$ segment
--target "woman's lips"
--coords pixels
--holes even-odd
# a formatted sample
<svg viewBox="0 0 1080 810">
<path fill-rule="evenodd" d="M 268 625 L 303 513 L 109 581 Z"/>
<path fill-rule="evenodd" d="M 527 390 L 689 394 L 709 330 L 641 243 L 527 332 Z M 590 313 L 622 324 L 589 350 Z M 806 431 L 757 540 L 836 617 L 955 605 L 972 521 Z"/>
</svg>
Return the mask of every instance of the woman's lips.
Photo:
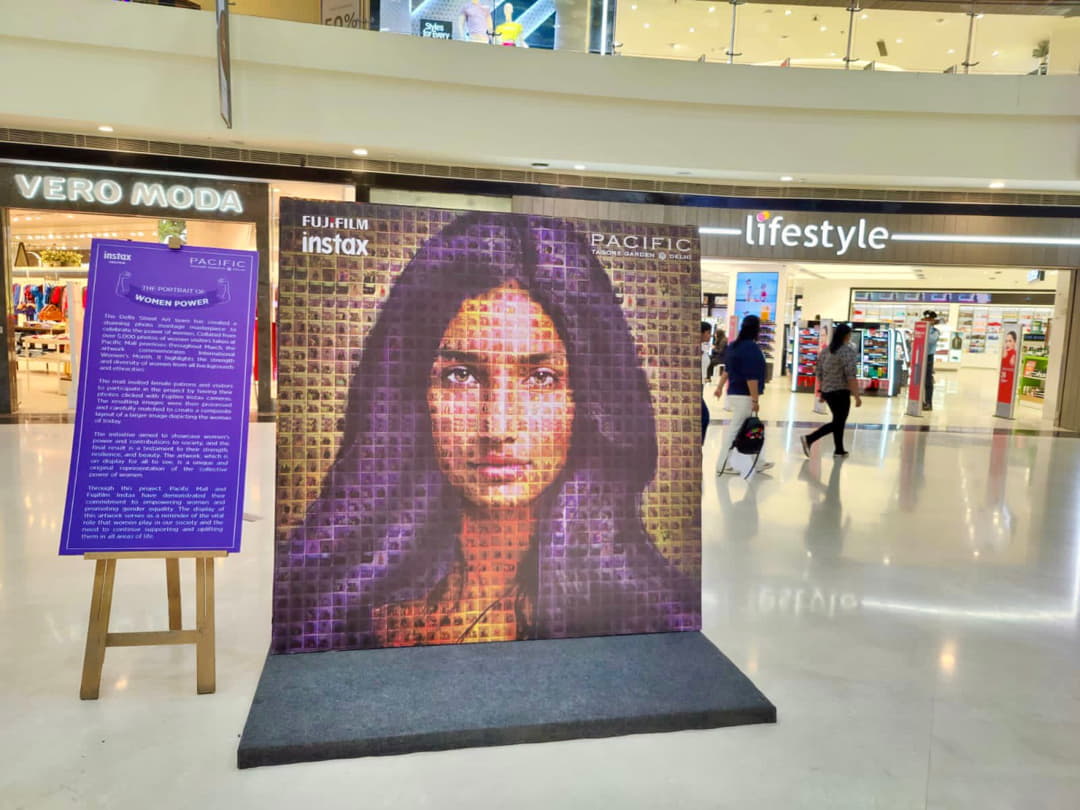
<svg viewBox="0 0 1080 810">
<path fill-rule="evenodd" d="M 522 480 L 525 476 L 530 463 L 526 460 L 512 457 L 496 456 L 487 456 L 475 462 L 470 462 L 469 466 L 477 471 L 481 478 L 490 483 L 508 483 Z"/>
</svg>

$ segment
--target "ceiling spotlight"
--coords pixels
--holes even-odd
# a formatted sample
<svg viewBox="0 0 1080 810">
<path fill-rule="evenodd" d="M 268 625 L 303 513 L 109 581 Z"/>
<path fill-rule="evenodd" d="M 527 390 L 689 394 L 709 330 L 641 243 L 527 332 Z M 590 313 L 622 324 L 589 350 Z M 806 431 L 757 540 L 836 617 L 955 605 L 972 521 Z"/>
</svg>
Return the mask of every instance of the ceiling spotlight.
<svg viewBox="0 0 1080 810">
<path fill-rule="evenodd" d="M 955 49 L 951 48 L 949 49 L 948 49 L 947 53 L 951 55 L 956 53 Z"/>
<path fill-rule="evenodd" d="M 695 29 L 694 27 L 690 27 L 689 29 L 689 33 L 695 33 Z"/>
<path fill-rule="evenodd" d="M 573 168 L 577 171 L 585 171 L 587 167 L 586 166 L 585 164 L 575 164 Z"/>
<path fill-rule="evenodd" d="M 862 21 L 863 20 L 865 20 L 869 19 L 869 15 L 865 13 L 864 12 L 861 16 Z"/>
<path fill-rule="evenodd" d="M 989 183 L 989 188 L 994 189 L 1001 189 L 1005 188 L 1005 181 L 996 180 Z"/>
<path fill-rule="evenodd" d="M 631 10 L 635 10 L 635 12 L 638 8 L 638 5 L 635 4 L 631 6 Z"/>
<path fill-rule="evenodd" d="M 828 26 L 822 25 L 819 30 L 822 32 L 826 32 L 828 30 L 827 27 Z"/>
<path fill-rule="evenodd" d="M 903 44 L 904 41 L 903 38 L 898 38 L 895 40 L 896 44 Z"/>
<path fill-rule="evenodd" d="M 982 19 L 984 18 L 984 14 L 982 13 L 978 13 L 975 18 L 978 19 Z"/>
<path fill-rule="evenodd" d="M 784 175 L 780 177 L 780 181 L 783 182 L 792 182 L 794 179 L 794 177 L 789 175 Z"/>
<path fill-rule="evenodd" d="M 647 22 L 642 26 L 646 29 L 649 29 L 651 26 L 651 24 Z"/>
<path fill-rule="evenodd" d="M 107 125 L 99 125 L 97 128 L 99 132 L 106 133 L 110 133 L 114 132 L 114 127 Z"/>
<path fill-rule="evenodd" d="M 709 13 L 713 13 L 716 11 L 716 7 L 714 6 L 710 6 L 708 10 Z"/>
<path fill-rule="evenodd" d="M 352 150 L 352 154 L 359 157 L 364 157 L 368 155 L 368 150 L 365 148 L 359 147 Z"/>
<path fill-rule="evenodd" d="M 793 12 L 789 9 L 786 9 L 784 13 L 785 16 L 790 16 L 792 13 Z"/>
<path fill-rule="evenodd" d="M 1000 52 L 1001 51 L 996 50 L 992 52 L 992 56 L 995 57 L 999 56 Z"/>
</svg>

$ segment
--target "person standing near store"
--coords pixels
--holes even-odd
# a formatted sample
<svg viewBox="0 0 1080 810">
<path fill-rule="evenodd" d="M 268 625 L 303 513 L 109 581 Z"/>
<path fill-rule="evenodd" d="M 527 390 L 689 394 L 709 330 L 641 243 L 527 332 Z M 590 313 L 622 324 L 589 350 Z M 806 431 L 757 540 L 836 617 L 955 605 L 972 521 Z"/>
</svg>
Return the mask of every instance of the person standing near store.
<svg viewBox="0 0 1080 810">
<path fill-rule="evenodd" d="M 727 459 L 737 434 L 747 418 L 759 412 L 759 399 L 765 388 L 766 363 L 765 358 L 757 342 L 760 331 L 760 319 L 754 315 L 747 315 L 743 320 L 736 341 L 729 343 L 724 359 L 724 369 L 713 395 L 721 397 L 727 383 L 728 402 L 732 412 L 731 420 L 722 445 L 718 474 L 723 473 L 727 467 Z M 773 463 L 766 462 L 756 465 L 759 471 L 772 467 Z"/>
<path fill-rule="evenodd" d="M 711 382 L 715 368 L 723 366 L 723 358 L 727 348 L 728 343 L 724 329 L 717 327 L 714 335 L 710 357 L 710 361 L 707 369 L 706 378 L 706 382 Z"/>
<path fill-rule="evenodd" d="M 700 338 L 701 363 L 703 383 L 708 381 L 707 375 L 710 363 L 712 348 L 712 326 L 706 321 L 701 321 Z M 702 444 L 704 444 L 711 416 L 704 395 L 701 399 L 701 422 Z"/>
<path fill-rule="evenodd" d="M 933 311 L 924 311 L 924 318 L 928 323 L 928 328 L 926 350 L 926 373 L 924 387 L 924 394 L 923 411 L 933 411 L 934 375 L 934 362 L 940 333 L 936 326 L 937 320 L 937 314 Z"/>
<path fill-rule="evenodd" d="M 858 408 L 862 403 L 857 380 L 857 358 L 855 350 L 850 344 L 852 329 L 848 324 L 839 324 L 834 327 L 828 348 L 819 354 L 816 371 L 823 397 L 833 416 L 833 420 L 812 433 L 802 436 L 801 441 L 804 453 L 810 457 L 812 444 L 831 433 L 834 440 L 834 455 L 841 458 L 849 455 L 844 447 L 843 434 L 853 398 Z"/>
</svg>

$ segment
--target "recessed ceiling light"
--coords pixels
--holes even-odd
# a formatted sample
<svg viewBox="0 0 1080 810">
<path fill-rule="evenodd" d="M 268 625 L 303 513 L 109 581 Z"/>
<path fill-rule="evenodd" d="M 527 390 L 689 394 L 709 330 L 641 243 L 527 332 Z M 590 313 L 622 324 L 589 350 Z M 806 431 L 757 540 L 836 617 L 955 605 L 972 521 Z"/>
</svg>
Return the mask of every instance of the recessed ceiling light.
<svg viewBox="0 0 1080 810">
<path fill-rule="evenodd" d="M 793 12 L 789 9 L 788 9 L 784 11 L 785 16 L 790 16 L 792 13 Z"/>
<path fill-rule="evenodd" d="M 976 19 L 982 19 L 984 18 L 984 14 L 983 13 L 979 13 L 977 14 L 976 15 Z"/>
<path fill-rule="evenodd" d="M 898 38 L 895 40 L 896 44 L 903 44 L 904 41 L 903 38 Z"/>
<path fill-rule="evenodd" d="M 585 171 L 587 167 L 586 166 L 585 164 L 575 164 L 573 168 L 577 171 Z"/>
<path fill-rule="evenodd" d="M 828 26 L 822 25 L 819 30 L 822 32 L 826 32 L 828 30 L 827 27 Z"/>
<path fill-rule="evenodd" d="M 638 8 L 638 5 L 635 4 L 631 6 L 631 10 L 635 10 L 635 12 Z"/>
<path fill-rule="evenodd" d="M 791 182 L 794 180 L 793 176 L 788 175 L 784 175 L 780 177 L 780 181 L 783 182 Z"/>
<path fill-rule="evenodd" d="M 838 53 L 834 52 L 829 52 L 828 56 L 831 57 L 836 57 Z"/>
<path fill-rule="evenodd" d="M 1000 52 L 1001 51 L 996 50 L 992 52 L 992 56 L 995 57 L 999 56 Z"/>
<path fill-rule="evenodd" d="M 368 155 L 368 150 L 365 148 L 359 147 L 361 148 L 356 148 L 352 150 L 352 154 L 359 157 L 364 157 Z"/>
<path fill-rule="evenodd" d="M 1001 189 L 1005 188 L 1005 181 L 996 180 L 989 183 L 989 188 L 994 189 Z"/>
<path fill-rule="evenodd" d="M 864 12 L 861 16 L 862 21 L 863 20 L 865 20 L 869 19 L 869 15 L 865 13 Z"/>
<path fill-rule="evenodd" d="M 106 133 L 110 133 L 114 132 L 114 127 L 107 125 L 100 125 L 96 128 L 101 132 Z"/>
<path fill-rule="evenodd" d="M 955 54 L 955 49 L 951 48 L 949 49 L 948 49 L 947 53 L 951 55 L 951 54 Z"/>
<path fill-rule="evenodd" d="M 690 27 L 689 29 L 689 33 L 695 33 L 695 29 L 694 27 Z"/>
<path fill-rule="evenodd" d="M 651 24 L 647 22 L 642 26 L 646 29 L 649 29 L 651 26 Z"/>
</svg>

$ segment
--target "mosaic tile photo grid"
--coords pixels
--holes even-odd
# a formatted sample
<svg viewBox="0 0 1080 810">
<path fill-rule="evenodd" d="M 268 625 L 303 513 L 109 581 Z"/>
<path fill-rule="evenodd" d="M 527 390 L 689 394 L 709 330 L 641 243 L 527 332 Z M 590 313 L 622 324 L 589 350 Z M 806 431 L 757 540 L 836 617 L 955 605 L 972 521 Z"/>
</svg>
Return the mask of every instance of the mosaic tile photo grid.
<svg viewBox="0 0 1080 810">
<path fill-rule="evenodd" d="M 688 228 L 283 199 L 281 217 L 277 500 L 273 652 L 290 652 L 696 629 L 700 628 L 700 462 L 699 251 L 696 235 Z"/>
</svg>

